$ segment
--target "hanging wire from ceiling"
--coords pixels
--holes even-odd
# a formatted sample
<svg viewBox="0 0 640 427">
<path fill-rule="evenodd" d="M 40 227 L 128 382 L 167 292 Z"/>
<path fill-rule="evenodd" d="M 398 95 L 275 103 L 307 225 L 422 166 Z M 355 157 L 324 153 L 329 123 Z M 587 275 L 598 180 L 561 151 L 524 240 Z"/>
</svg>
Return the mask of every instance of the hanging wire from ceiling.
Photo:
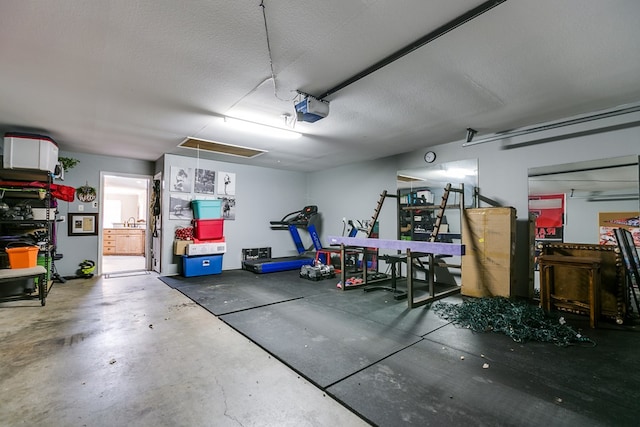
<svg viewBox="0 0 640 427">
<path fill-rule="evenodd" d="M 264 0 L 261 0 L 260 7 L 262 8 L 262 12 L 264 25 L 266 42 L 269 59 L 269 63 L 271 75 L 271 80 L 273 81 L 274 93 L 275 97 L 279 100 L 289 102 L 294 100 L 297 94 L 293 97 L 289 99 L 283 99 L 278 95 L 276 74 L 275 74 L 273 61 L 271 44 L 270 40 L 268 27 L 266 13 L 266 5 L 264 4 Z"/>
<path fill-rule="evenodd" d="M 256 85 L 248 92 L 229 107 L 228 110 L 231 110 L 242 101 L 250 95 L 257 91 L 261 86 L 270 80 L 273 82 L 274 97 L 281 101 L 288 102 L 295 101 L 300 95 L 295 91 L 289 91 L 292 92 L 296 92 L 294 96 L 288 99 L 281 98 L 278 93 L 276 74 L 274 68 L 271 45 L 266 14 L 266 5 L 264 4 L 264 0 L 261 0 L 259 5 L 262 9 L 263 20 L 265 32 L 265 36 L 269 61 L 270 73 L 270 77 L 265 78 Z M 285 126 L 294 128 L 297 121 L 297 117 L 294 110 L 293 114 L 286 113 L 282 115 Z"/>
</svg>

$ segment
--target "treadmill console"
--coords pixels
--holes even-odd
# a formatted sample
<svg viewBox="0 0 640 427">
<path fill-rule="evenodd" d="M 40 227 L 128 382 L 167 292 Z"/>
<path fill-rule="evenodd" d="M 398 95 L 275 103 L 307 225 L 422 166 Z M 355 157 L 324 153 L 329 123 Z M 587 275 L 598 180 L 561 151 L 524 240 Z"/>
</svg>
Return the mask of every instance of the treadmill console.
<svg viewBox="0 0 640 427">
<path fill-rule="evenodd" d="M 301 220 L 306 219 L 308 220 L 311 216 L 317 214 L 318 210 L 317 206 L 313 205 L 309 205 L 311 206 L 305 206 L 300 212 L 297 217 L 297 219 Z"/>
<path fill-rule="evenodd" d="M 290 225 L 301 226 L 305 226 L 309 225 L 310 219 L 318 214 L 318 207 L 314 205 L 309 205 L 298 211 L 293 212 L 289 213 L 283 217 L 280 221 L 270 221 L 271 227 L 274 229 L 286 229 Z"/>
</svg>

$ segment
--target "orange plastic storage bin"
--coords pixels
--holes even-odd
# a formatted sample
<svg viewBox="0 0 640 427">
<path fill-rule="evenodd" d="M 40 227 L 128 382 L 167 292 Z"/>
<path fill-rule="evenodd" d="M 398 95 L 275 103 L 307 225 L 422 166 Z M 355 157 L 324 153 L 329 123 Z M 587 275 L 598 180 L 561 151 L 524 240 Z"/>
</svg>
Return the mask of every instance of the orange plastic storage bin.
<svg viewBox="0 0 640 427">
<path fill-rule="evenodd" d="M 37 257 L 39 249 L 37 246 L 28 246 L 26 247 L 5 248 L 9 259 L 9 264 L 11 269 L 26 268 L 37 267 Z"/>
</svg>

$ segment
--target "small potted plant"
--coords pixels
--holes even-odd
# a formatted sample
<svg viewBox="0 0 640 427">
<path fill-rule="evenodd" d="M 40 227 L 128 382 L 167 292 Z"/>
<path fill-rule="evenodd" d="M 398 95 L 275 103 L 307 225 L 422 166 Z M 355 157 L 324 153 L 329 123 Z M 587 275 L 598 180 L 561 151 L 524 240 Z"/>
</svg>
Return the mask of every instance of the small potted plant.
<svg viewBox="0 0 640 427">
<path fill-rule="evenodd" d="M 67 157 L 58 157 L 58 160 L 62 167 L 65 171 L 68 171 L 74 167 L 80 162 L 79 160 Z"/>
</svg>

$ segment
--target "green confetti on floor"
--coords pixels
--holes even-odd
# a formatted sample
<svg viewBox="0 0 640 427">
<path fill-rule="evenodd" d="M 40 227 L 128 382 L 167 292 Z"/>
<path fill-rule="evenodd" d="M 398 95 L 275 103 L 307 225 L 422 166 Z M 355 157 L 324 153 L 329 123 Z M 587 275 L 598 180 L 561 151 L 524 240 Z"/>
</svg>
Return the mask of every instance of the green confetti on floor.
<svg viewBox="0 0 640 427">
<path fill-rule="evenodd" d="M 595 345 L 595 343 L 575 330 L 571 326 L 567 325 L 563 317 L 553 317 L 544 312 L 541 308 L 530 304 L 525 301 L 513 300 L 503 297 L 489 297 L 464 300 L 461 304 L 438 302 L 433 307 L 435 313 L 459 327 L 467 328 L 478 333 L 489 332 L 502 333 L 510 337 L 516 342 L 523 343 L 529 341 L 549 342 L 559 346 L 567 346 L 577 343 L 589 343 Z"/>
</svg>

